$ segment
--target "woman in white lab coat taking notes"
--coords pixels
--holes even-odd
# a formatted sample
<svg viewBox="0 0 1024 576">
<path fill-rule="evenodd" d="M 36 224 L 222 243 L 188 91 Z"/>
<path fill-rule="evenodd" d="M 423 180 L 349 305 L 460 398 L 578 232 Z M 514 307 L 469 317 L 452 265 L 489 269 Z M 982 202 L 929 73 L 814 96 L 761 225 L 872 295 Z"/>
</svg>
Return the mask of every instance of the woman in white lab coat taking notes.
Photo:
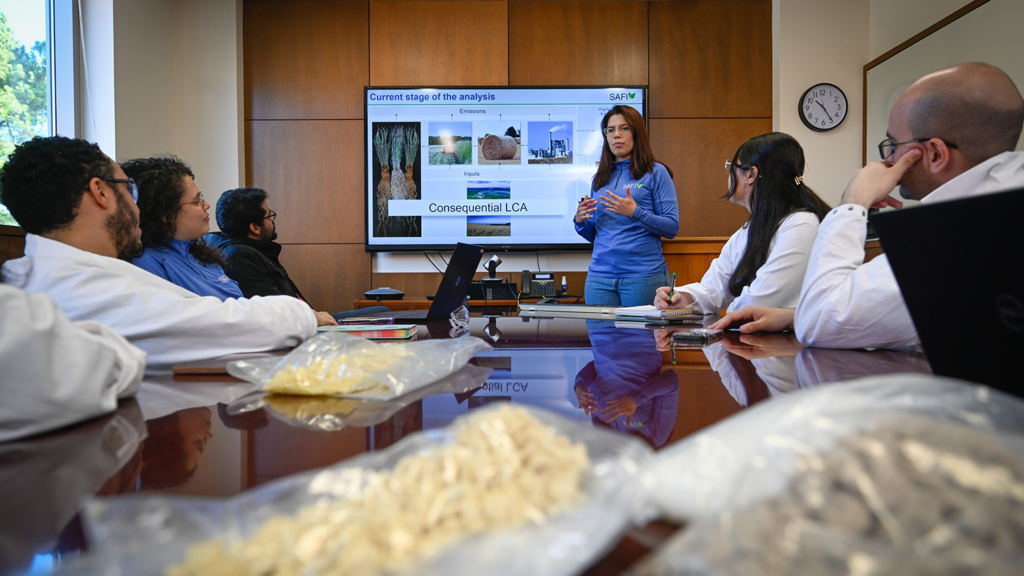
<svg viewBox="0 0 1024 576">
<path fill-rule="evenodd" d="M 700 282 L 674 288 L 662 287 L 657 290 L 654 304 L 658 309 L 694 307 L 706 314 L 719 314 L 724 307 L 729 311 L 752 305 L 794 309 L 799 298 L 802 283 L 819 224 L 831 208 L 803 182 L 805 160 L 803 150 L 795 139 L 784 133 L 775 132 L 753 137 L 741 145 L 731 160 L 724 162 L 728 177 L 728 192 L 725 197 L 731 202 L 745 207 L 750 213 L 748 221 L 729 239 Z"/>
</svg>

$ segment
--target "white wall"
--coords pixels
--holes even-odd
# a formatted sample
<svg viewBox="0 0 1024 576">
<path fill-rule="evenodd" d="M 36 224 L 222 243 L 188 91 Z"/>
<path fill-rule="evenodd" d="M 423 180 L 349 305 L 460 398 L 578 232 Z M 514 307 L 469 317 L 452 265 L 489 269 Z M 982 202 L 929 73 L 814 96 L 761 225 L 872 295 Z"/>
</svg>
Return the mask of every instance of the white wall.
<svg viewBox="0 0 1024 576">
<path fill-rule="evenodd" d="M 919 33 L 967 4 L 971 0 L 870 0 L 870 42 L 869 61 L 874 59 Z"/>
<path fill-rule="evenodd" d="M 161 153 L 176 153 L 176 143 L 174 22 L 175 14 L 173 2 L 168 0 L 116 0 L 114 12 L 114 66 L 116 113 L 116 153 L 106 151 L 118 161 Z"/>
<path fill-rule="evenodd" d="M 85 139 L 98 144 L 110 157 L 116 157 L 115 119 L 114 34 L 114 9 L 113 0 L 82 0 L 81 28 L 84 35 L 83 66 L 84 72 L 80 86 L 81 92 L 81 136 Z"/>
<path fill-rule="evenodd" d="M 101 124 L 112 127 L 114 135 L 101 141 L 85 132 L 87 139 L 98 141 L 106 152 L 117 160 L 171 153 L 183 159 L 193 168 L 198 185 L 213 206 L 222 191 L 243 185 L 244 167 L 241 68 L 241 0 L 116 0 L 112 5 L 113 98 L 109 98 L 111 106 L 116 102 L 116 117 Z M 111 0 L 87 0 L 92 5 L 111 5 Z M 93 69 L 92 50 L 87 42 L 87 56 Z"/>
<path fill-rule="evenodd" d="M 831 205 L 836 206 L 854 170 L 861 167 L 863 107 L 863 65 L 869 61 L 869 13 L 871 0 L 849 0 L 842 2 L 822 2 L 818 0 L 773 0 L 773 81 L 774 129 L 791 135 L 801 143 L 806 156 L 805 182 Z M 830 82 L 842 89 L 848 100 L 850 111 L 842 125 L 828 132 L 815 132 L 803 126 L 798 113 L 798 101 L 806 89 L 820 82 Z"/>
</svg>

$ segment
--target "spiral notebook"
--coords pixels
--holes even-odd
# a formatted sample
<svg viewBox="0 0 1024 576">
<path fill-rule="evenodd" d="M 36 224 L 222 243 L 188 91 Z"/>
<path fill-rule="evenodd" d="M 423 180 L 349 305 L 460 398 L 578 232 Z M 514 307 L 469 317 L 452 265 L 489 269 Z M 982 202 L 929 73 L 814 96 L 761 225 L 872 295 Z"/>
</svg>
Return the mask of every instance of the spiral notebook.
<svg viewBox="0 0 1024 576">
<path fill-rule="evenodd" d="M 614 313 L 617 319 L 656 320 L 670 320 L 694 318 L 699 318 L 704 315 L 695 308 L 689 307 L 677 309 L 661 310 L 652 305 L 643 305 L 645 306 L 621 307 L 615 309 Z"/>
</svg>

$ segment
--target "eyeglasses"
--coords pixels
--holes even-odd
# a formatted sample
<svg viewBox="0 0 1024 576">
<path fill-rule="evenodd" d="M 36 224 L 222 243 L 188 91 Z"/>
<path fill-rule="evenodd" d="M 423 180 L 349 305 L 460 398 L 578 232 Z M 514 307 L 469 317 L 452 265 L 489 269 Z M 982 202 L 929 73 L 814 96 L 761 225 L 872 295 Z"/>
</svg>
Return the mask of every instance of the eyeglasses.
<svg viewBox="0 0 1024 576">
<path fill-rule="evenodd" d="M 628 125 L 622 125 L 617 128 L 615 127 L 608 127 L 603 130 L 604 134 L 608 136 L 613 136 L 618 132 L 624 134 L 629 134 L 631 130 Z"/>
<path fill-rule="evenodd" d="M 891 138 L 888 138 L 879 143 L 878 148 L 882 160 L 886 160 L 893 155 L 897 146 L 906 144 L 917 143 L 922 143 L 930 140 L 936 137 L 927 137 L 904 142 L 893 142 Z M 943 140 L 943 141 L 948 148 L 957 149 L 957 145 Z"/>
<path fill-rule="evenodd" d="M 103 181 L 117 183 L 124 183 L 128 186 L 128 190 L 136 204 L 138 203 L 139 193 L 138 187 L 134 180 L 130 178 L 126 179 L 108 178 L 99 178 Z"/>
<path fill-rule="evenodd" d="M 727 174 L 732 174 L 733 165 L 731 160 L 726 160 L 724 167 Z M 734 168 L 739 168 L 744 170 L 748 170 L 752 167 L 749 165 L 745 165 L 737 163 Z"/>
<path fill-rule="evenodd" d="M 206 201 L 205 200 L 203 195 L 202 192 L 199 192 L 195 200 L 190 201 L 186 202 L 182 202 L 181 205 L 196 204 L 201 204 Z"/>
<path fill-rule="evenodd" d="M 274 210 L 270 210 L 269 214 L 264 217 L 264 220 L 270 219 L 268 220 L 274 221 L 276 218 L 277 214 Z"/>
</svg>

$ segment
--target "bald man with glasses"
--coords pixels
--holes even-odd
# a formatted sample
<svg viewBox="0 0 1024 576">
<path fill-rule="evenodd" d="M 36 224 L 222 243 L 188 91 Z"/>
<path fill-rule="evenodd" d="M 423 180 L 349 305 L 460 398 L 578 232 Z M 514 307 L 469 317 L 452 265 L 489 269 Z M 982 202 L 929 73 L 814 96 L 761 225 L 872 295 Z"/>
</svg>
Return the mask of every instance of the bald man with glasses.
<svg viewBox="0 0 1024 576">
<path fill-rule="evenodd" d="M 870 163 L 856 172 L 844 193 L 840 204 L 820 224 L 796 310 L 749 307 L 729 314 L 713 327 L 722 328 L 743 320 L 742 332 L 771 331 L 795 328 L 798 339 L 805 345 L 832 348 L 908 348 L 920 342 L 897 282 L 884 254 L 864 264 L 868 208 L 903 207 L 902 202 L 888 195 L 898 184 L 901 197 L 933 203 L 1024 187 L 1024 152 L 1014 152 L 1024 124 L 1024 100 L 1011 79 L 1001 69 L 982 63 L 967 63 L 936 71 L 917 80 L 900 95 L 890 113 L 886 139 L 878 146 L 882 161 Z"/>
</svg>

